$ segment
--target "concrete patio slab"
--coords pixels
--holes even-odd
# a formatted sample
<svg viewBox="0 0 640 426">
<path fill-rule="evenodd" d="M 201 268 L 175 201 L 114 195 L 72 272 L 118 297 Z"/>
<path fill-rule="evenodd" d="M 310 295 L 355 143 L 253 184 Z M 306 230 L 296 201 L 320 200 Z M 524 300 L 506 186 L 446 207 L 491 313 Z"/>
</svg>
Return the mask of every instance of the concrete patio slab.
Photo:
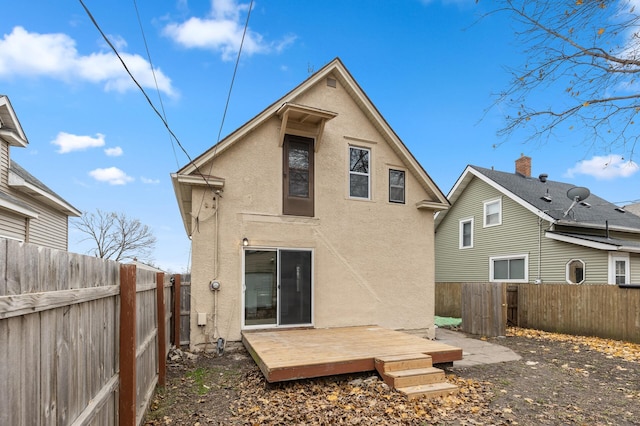
<svg viewBox="0 0 640 426">
<path fill-rule="evenodd" d="M 459 361 L 454 361 L 453 367 L 470 367 L 478 365 L 514 361 L 521 359 L 521 357 L 510 349 L 503 346 L 478 339 L 467 337 L 464 333 L 448 329 L 440 328 L 436 328 L 436 341 L 461 348 L 463 352 L 463 359 Z"/>
</svg>

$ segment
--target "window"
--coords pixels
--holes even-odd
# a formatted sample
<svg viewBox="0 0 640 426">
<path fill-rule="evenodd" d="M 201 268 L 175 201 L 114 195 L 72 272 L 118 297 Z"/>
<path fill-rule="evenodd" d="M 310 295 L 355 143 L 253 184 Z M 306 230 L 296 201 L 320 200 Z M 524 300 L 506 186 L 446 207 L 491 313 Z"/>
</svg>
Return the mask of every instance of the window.
<svg viewBox="0 0 640 426">
<path fill-rule="evenodd" d="M 629 256 L 622 254 L 617 254 L 615 255 L 610 255 L 609 268 L 609 283 L 618 285 L 621 284 L 626 284 L 630 283 L 630 275 Z"/>
<path fill-rule="evenodd" d="M 473 247 L 473 230 L 474 222 L 473 218 L 464 219 L 460 220 L 459 231 L 459 247 L 460 249 Z"/>
<path fill-rule="evenodd" d="M 350 147 L 350 173 L 350 192 L 349 190 L 350 197 L 355 198 L 370 199 L 370 149 L 355 147 Z"/>
<path fill-rule="evenodd" d="M 568 262 L 566 266 L 566 279 L 567 283 L 572 284 L 582 284 L 585 279 L 585 263 L 581 260 L 577 259 L 573 259 Z"/>
<path fill-rule="evenodd" d="M 405 204 L 405 172 L 400 170 L 389 169 L 389 202 L 398 203 Z"/>
<path fill-rule="evenodd" d="M 519 256 L 499 257 L 490 257 L 490 281 L 515 282 L 528 282 L 528 255 L 517 255 Z"/>
<path fill-rule="evenodd" d="M 285 139 L 283 147 L 283 214 L 287 215 L 314 216 L 314 158 L 313 139 L 289 135 L 285 135 Z"/>
<path fill-rule="evenodd" d="M 501 224 L 501 198 L 496 200 L 492 200 L 484 202 L 484 227 L 495 226 Z"/>
</svg>

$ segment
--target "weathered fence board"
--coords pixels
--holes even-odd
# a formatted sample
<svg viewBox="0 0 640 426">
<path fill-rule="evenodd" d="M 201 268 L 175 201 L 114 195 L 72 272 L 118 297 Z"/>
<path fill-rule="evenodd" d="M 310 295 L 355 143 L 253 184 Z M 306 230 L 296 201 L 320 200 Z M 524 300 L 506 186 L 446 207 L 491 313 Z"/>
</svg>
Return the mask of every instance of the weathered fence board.
<svg viewBox="0 0 640 426">
<path fill-rule="evenodd" d="M 462 296 L 461 295 L 462 283 L 436 283 L 435 290 L 435 314 L 439 316 L 446 317 L 461 318 L 462 314 L 461 305 Z"/>
<path fill-rule="evenodd" d="M 180 345 L 190 345 L 190 324 L 191 280 L 190 274 L 182 275 L 180 287 Z"/>
<path fill-rule="evenodd" d="M 518 326 L 518 305 L 517 301 L 518 295 L 518 286 L 515 284 L 507 284 L 507 326 Z"/>
<path fill-rule="evenodd" d="M 462 330 L 468 333 L 490 337 L 504 336 L 506 332 L 506 287 L 501 283 L 463 283 L 461 291 L 462 323 Z"/>
<path fill-rule="evenodd" d="M 168 325 L 175 314 L 172 310 L 172 288 L 169 278 L 161 273 L 133 269 L 134 284 L 132 298 L 135 323 L 122 323 L 120 265 L 116 262 L 49 249 L 0 238 L 0 382 L 4 387 L 0 395 L 0 424 L 15 425 L 53 424 L 62 425 L 113 425 L 122 420 L 118 398 L 122 391 L 120 384 L 124 374 L 130 374 L 136 384 L 132 387 L 134 412 L 130 424 L 140 424 L 158 379 L 160 360 L 168 355 L 168 345 L 162 343 L 170 334 Z M 127 373 L 128 362 L 121 362 L 119 357 L 121 326 L 134 332 L 132 370 Z M 164 293 L 164 306 L 158 307 L 158 292 Z M 158 330 L 158 322 L 164 319 L 166 326 L 161 334 Z"/>
</svg>

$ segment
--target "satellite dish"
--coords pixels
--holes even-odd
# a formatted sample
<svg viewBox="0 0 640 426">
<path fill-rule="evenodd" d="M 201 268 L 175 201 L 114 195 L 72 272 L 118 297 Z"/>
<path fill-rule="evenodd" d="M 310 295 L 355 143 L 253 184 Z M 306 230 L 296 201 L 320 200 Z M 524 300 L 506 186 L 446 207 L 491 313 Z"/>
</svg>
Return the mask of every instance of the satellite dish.
<svg viewBox="0 0 640 426">
<path fill-rule="evenodd" d="M 571 187 L 567 192 L 567 197 L 572 200 L 572 204 L 569 207 L 564 213 L 563 217 L 566 217 L 567 215 L 577 203 L 581 202 L 589 197 L 590 193 L 589 189 L 585 187 Z"/>
<path fill-rule="evenodd" d="M 567 197 L 573 201 L 578 202 L 582 201 L 589 197 L 590 196 L 590 192 L 588 188 L 584 187 L 571 187 L 567 192 Z"/>
</svg>

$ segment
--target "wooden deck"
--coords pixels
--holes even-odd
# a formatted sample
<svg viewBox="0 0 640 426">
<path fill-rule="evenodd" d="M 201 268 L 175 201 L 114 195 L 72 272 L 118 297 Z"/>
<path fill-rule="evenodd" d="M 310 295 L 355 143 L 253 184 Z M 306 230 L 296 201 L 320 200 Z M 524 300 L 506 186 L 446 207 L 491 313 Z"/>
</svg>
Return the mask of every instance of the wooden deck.
<svg viewBox="0 0 640 426">
<path fill-rule="evenodd" d="M 278 330 L 244 331 L 242 341 L 245 346 L 269 382 L 275 382 L 375 370 L 375 359 L 383 357 L 414 354 L 427 354 L 431 356 L 434 364 L 445 363 L 462 359 L 462 349 L 409 334 L 376 326 L 361 326 L 325 329 L 300 329 Z"/>
</svg>

